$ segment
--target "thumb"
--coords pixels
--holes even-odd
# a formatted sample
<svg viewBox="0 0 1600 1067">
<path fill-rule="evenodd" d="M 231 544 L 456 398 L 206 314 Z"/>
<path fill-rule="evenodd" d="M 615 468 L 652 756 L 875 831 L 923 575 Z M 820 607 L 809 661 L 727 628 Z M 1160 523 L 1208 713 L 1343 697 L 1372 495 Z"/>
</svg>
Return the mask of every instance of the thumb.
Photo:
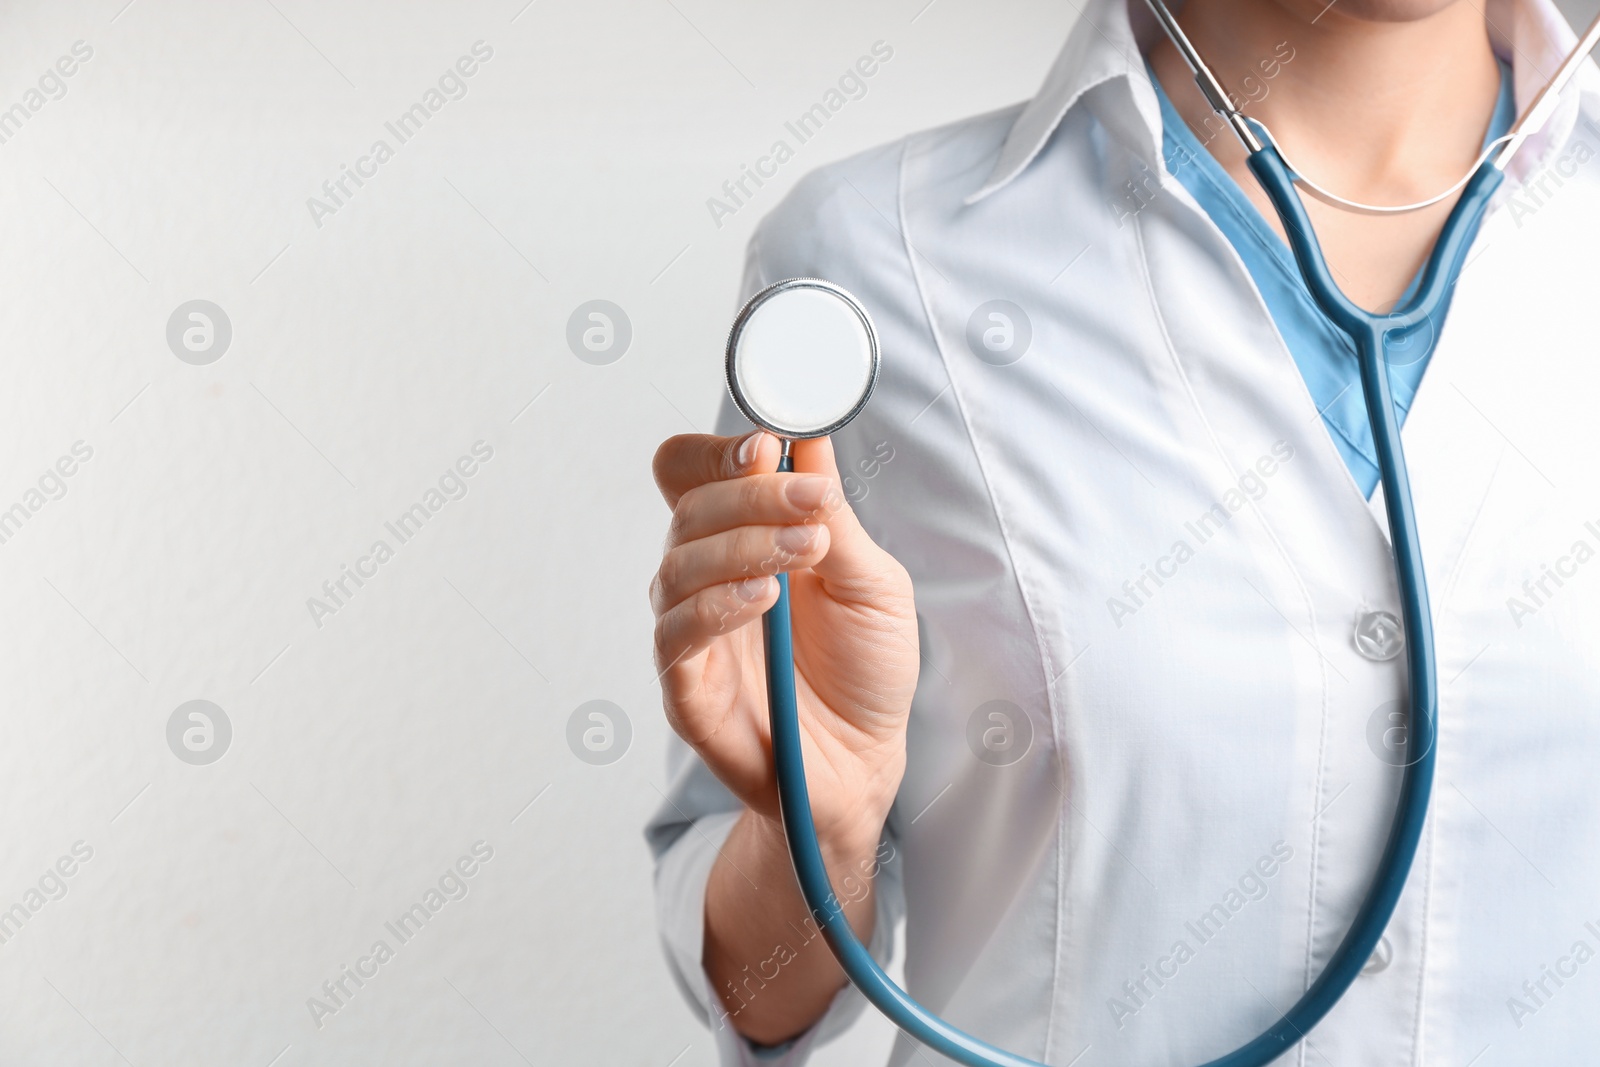
<svg viewBox="0 0 1600 1067">
<path fill-rule="evenodd" d="M 829 529 L 829 547 L 824 557 L 809 569 L 835 592 L 848 591 L 863 595 L 876 591 L 890 575 L 894 566 L 892 559 L 870 537 L 860 523 L 844 493 L 831 439 L 824 437 L 794 442 L 793 466 L 795 473 L 818 474 L 827 477 L 832 483 L 816 518 Z"/>
</svg>

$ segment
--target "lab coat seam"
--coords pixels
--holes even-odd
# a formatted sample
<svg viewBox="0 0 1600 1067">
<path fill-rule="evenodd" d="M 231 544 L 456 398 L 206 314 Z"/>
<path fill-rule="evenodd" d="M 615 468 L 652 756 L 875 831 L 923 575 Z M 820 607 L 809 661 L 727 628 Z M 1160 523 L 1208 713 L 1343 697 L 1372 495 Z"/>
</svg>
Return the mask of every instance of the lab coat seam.
<svg viewBox="0 0 1600 1067">
<path fill-rule="evenodd" d="M 1200 218 L 1202 226 L 1209 228 L 1245 289 L 1254 298 L 1258 313 L 1267 320 L 1269 331 L 1277 344 L 1280 358 L 1287 361 L 1294 370 L 1293 378 L 1299 387 L 1296 397 L 1305 401 L 1304 409 L 1317 419 L 1323 430 L 1322 436 L 1312 435 L 1319 451 L 1332 451 L 1334 463 L 1361 507 L 1387 544 L 1388 538 L 1386 529 L 1377 523 L 1368 506 L 1368 499 L 1356 482 L 1313 395 L 1257 284 L 1236 248 L 1184 185 L 1163 167 L 1159 178 L 1162 189 L 1170 193 Z M 1348 341 L 1348 336 L 1330 326 L 1334 333 Z"/>
<path fill-rule="evenodd" d="M 1426 1016 L 1427 981 L 1431 947 L 1433 891 L 1437 868 L 1437 850 L 1440 810 L 1447 798 L 1440 792 L 1436 797 L 1428 818 L 1428 839 L 1422 907 L 1412 1064 L 1417 1067 L 1424 1063 L 1424 1045 L 1427 1037 Z M 1505 457 L 1507 446 L 1502 443 L 1489 477 L 1461 544 L 1461 548 L 1443 585 L 1439 605 L 1434 609 L 1437 617 L 1454 596 L 1467 560 L 1482 526 L 1481 522 Z M 1442 759 L 1444 746 L 1444 719 L 1441 714 L 1437 727 L 1436 743 Z"/>
<path fill-rule="evenodd" d="M 1480 524 L 1503 462 L 1508 447 L 1503 441 L 1479 502 L 1461 542 L 1461 547 L 1451 565 L 1450 571 L 1443 584 L 1439 605 L 1435 609 L 1436 616 L 1443 606 L 1449 603 L 1455 592 L 1469 554 L 1473 547 L 1480 529 Z"/>
<path fill-rule="evenodd" d="M 1319 811 L 1318 800 L 1325 791 L 1330 710 L 1329 697 L 1328 661 L 1322 650 L 1314 603 L 1302 573 L 1255 502 L 1251 500 L 1250 505 L 1270 543 L 1287 569 L 1305 605 L 1311 629 L 1313 648 L 1317 655 L 1320 703 L 1320 725 L 1317 750 L 1317 771 L 1312 790 L 1311 811 Z M 1206 413 L 1183 366 L 1170 334 L 1150 272 L 1142 219 L 1135 218 L 1133 227 L 1141 277 L 1163 345 L 1185 394 L 1223 464 L 1231 467 L 1218 434 Z M 1308 988 L 1312 980 L 1317 890 L 1317 859 L 1320 840 L 1320 820 L 1313 817 L 1308 862 L 1309 896 L 1306 917 L 1306 950 L 1303 982 Z M 1301 1042 L 1300 1061 L 1304 1066 L 1305 1044 Z"/>
<path fill-rule="evenodd" d="M 1449 561 L 1448 572 L 1441 581 L 1439 602 L 1435 607 L 1435 615 L 1453 596 L 1470 550 L 1475 542 L 1481 520 L 1504 459 L 1507 446 L 1503 441 L 1494 465 L 1454 558 Z M 1454 376 L 1447 383 L 1444 372 L 1449 369 L 1447 362 L 1454 350 L 1445 346 L 1446 333 L 1453 335 L 1452 324 L 1458 321 L 1448 316 L 1440 326 L 1431 367 L 1433 373 L 1420 380 L 1413 402 L 1413 410 L 1424 405 L 1437 405 L 1439 396 L 1445 394 L 1445 385 L 1453 382 Z M 1490 210 L 1473 239 L 1469 252 L 1468 263 L 1492 243 L 1492 236 L 1487 232 L 1494 214 L 1501 209 L 1497 203 Z M 1458 294 L 1461 282 L 1459 278 L 1457 282 Z"/>
<path fill-rule="evenodd" d="M 909 138 L 902 152 L 897 194 L 900 232 L 913 282 L 922 306 L 929 334 L 945 368 L 951 391 L 968 443 L 972 450 L 1006 554 L 1038 648 L 1045 698 L 1052 711 L 1050 726 L 1053 735 L 1057 735 L 1054 701 L 1049 684 L 1052 661 L 1048 644 L 1043 637 L 1018 557 L 1014 540 L 999 503 L 995 487 L 968 412 L 968 406 L 940 333 L 928 291 L 916 262 L 916 257 L 909 234 L 909 220 L 906 212 L 905 161 L 913 144 Z"/>
<path fill-rule="evenodd" d="M 1424 1010 L 1430 942 L 1430 916 L 1435 868 L 1437 833 L 1437 825 L 1430 814 L 1427 830 L 1427 861 L 1424 868 L 1420 925 L 1421 925 L 1412 1041 L 1413 1045 L 1411 1060 L 1413 1067 L 1421 1067 L 1424 1033 Z"/>
<path fill-rule="evenodd" d="M 1053 686 L 1050 681 L 1053 663 L 1028 590 L 1013 539 L 1000 507 L 994 484 L 972 425 L 964 395 L 940 332 L 927 286 L 918 267 L 909 231 L 910 221 L 907 210 L 907 162 L 916 138 L 907 138 L 901 152 L 897 178 L 897 217 L 906 260 L 931 340 L 944 366 L 954 402 L 988 500 L 1038 651 L 1043 698 L 1048 711 L 1052 748 L 1063 789 L 1070 788 Z M 1052 966 L 1050 1006 L 1045 1024 L 1045 1049 L 1049 1049 L 1057 1015 L 1057 996 L 1061 975 L 1063 880 L 1058 877 L 1056 889 L 1056 953 Z M 1064 814 L 1058 812 L 1058 822 L 1066 821 Z"/>
<path fill-rule="evenodd" d="M 1232 190 L 1221 184 L 1206 166 L 1197 165 L 1200 178 L 1221 195 L 1224 208 L 1244 225 L 1252 244 L 1266 253 L 1281 276 L 1299 283 L 1299 267 L 1294 264 L 1293 253 L 1250 202 L 1235 203 L 1235 193 L 1239 199 L 1246 196 L 1236 183 Z M 1333 402 L 1319 407 L 1307 381 L 1307 390 L 1312 408 L 1322 415 L 1323 425 L 1330 435 L 1336 434 L 1375 470 L 1378 465 L 1378 455 L 1375 451 L 1370 432 L 1363 439 L 1359 429 L 1369 429 L 1363 407 L 1358 427 L 1345 425 L 1343 408 L 1336 408 Z M 1355 342 L 1328 318 L 1304 285 L 1288 285 L 1294 302 L 1314 325 L 1326 345 L 1335 347 L 1355 363 Z M 1412 390 L 1390 372 L 1389 388 L 1398 409 L 1404 414 L 1410 413 L 1410 400 L 1401 400 Z M 1272 330 L 1292 360 L 1295 354 L 1288 352 L 1288 344 L 1266 304 L 1266 299 L 1250 270 L 1245 269 L 1245 273 L 1272 323 Z M 1243 265 L 1243 259 L 1232 241 L 1217 226 L 1218 232 Z M 1301 381 L 1306 381 L 1306 374 L 1296 359 L 1296 370 L 1301 371 Z M 1171 174 L 1170 179 L 1182 186 L 1176 174 Z M 1206 212 L 1206 217 L 1215 227 L 1216 223 Z M 1216 170 L 1221 171 L 1221 165 L 1216 165 Z"/>
<path fill-rule="evenodd" d="M 1073 895 L 1065 890 L 1068 874 L 1068 859 L 1074 846 L 1072 839 L 1075 824 L 1070 819 L 1060 818 L 1057 831 L 1058 853 L 1056 866 L 1057 906 L 1056 911 L 1055 950 L 1052 966 L 1051 1009 L 1046 1027 L 1043 1057 L 1047 1062 L 1053 1053 L 1056 1036 L 1056 1017 L 1055 1004 L 1059 1001 L 1060 977 L 1063 971 L 1063 962 L 1069 949 L 1073 915 Z M 1065 785 L 1065 771 L 1062 778 Z"/>
</svg>

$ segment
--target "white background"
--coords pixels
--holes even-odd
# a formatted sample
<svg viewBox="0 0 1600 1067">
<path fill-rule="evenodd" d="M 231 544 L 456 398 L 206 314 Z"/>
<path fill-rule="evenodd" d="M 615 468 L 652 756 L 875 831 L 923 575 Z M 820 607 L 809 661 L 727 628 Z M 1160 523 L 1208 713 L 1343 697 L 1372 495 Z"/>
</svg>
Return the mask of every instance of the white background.
<svg viewBox="0 0 1600 1067">
<path fill-rule="evenodd" d="M 0 910 L 19 902 L 78 840 L 94 855 L 0 947 L 0 1064 L 281 1065 L 593 1063 L 683 1067 L 713 1062 L 709 1039 L 678 998 L 657 948 L 643 824 L 660 798 L 665 747 L 645 594 L 668 517 L 648 474 L 652 450 L 667 434 L 709 429 L 720 396 L 719 359 L 750 228 L 805 171 L 865 147 L 1031 95 L 1076 15 L 1071 3 L 914 0 L 756 5 L 725 0 L 410 2 L 103 0 L 5 5 L 0 11 L 0 109 L 12 106 L 80 39 L 94 54 L 0 149 L 0 511 L 20 502 L 79 440 L 94 454 L 1 545 Z M 495 850 L 467 887 L 318 1029 L 306 1002 L 370 945 L 478 840 Z M 879 40 L 894 56 L 737 214 L 716 226 L 705 201 L 761 154 Z M 632 721 L 632 745 L 617 763 L 591 767 L 567 746 L 568 716 L 592 699 L 613 700 Z M 624 308 L 634 336 L 620 361 L 591 366 L 568 349 L 567 318 L 593 298 Z M 232 324 L 229 349 L 202 367 L 178 360 L 165 337 L 173 310 L 193 298 L 214 301 Z M 168 718 L 194 698 L 221 706 L 234 734 L 221 759 L 195 767 L 168 747 Z M 408 544 L 384 530 L 480 439 L 494 455 Z M 480 39 L 494 54 L 408 144 L 384 130 Z M 396 155 L 319 226 L 306 202 L 383 136 Z M 396 555 L 319 626 L 306 602 L 382 537 Z M 883 1023 L 869 1019 L 818 1063 L 870 1062 L 887 1043 Z"/>
<path fill-rule="evenodd" d="M 493 3 L 102 0 L 4 5 L 0 12 L 0 109 L 12 106 L 80 39 L 94 54 L 0 149 L 0 510 L 13 506 L 80 439 L 94 455 L 1 546 L 0 909 L 12 906 L 80 839 L 94 856 L 0 948 L 0 1065 L 592 1064 L 687 1067 L 713 1062 L 710 1041 L 673 988 L 657 944 L 643 825 L 661 796 L 665 747 L 645 593 L 668 517 L 648 474 L 652 450 L 668 434 L 710 427 L 720 395 L 719 362 L 749 230 L 805 171 L 871 145 L 1031 95 L 1075 16 L 1069 4 L 908 0 L 757 5 L 726 0 L 505 0 Z M 480 838 L 495 858 L 319 1030 L 306 1001 L 373 942 Z M 768 147 L 880 39 L 894 55 L 752 201 L 718 229 L 705 201 Z M 613 700 L 632 720 L 632 747 L 611 766 L 587 766 L 567 747 L 567 717 L 590 699 Z M 589 366 L 567 347 L 568 315 L 597 297 L 625 309 L 634 338 L 619 362 Z M 229 349 L 209 366 L 180 362 L 165 339 L 172 311 L 197 297 L 221 306 L 233 327 Z M 193 767 L 167 747 L 168 717 L 193 698 L 220 705 L 234 733 L 220 761 Z M 384 130 L 479 39 L 494 55 L 408 144 Z M 406 545 L 384 530 L 480 439 L 495 455 Z M 396 554 L 319 629 L 306 602 L 381 537 Z M 306 202 L 382 136 L 397 152 L 319 228 Z M 886 1042 L 881 1023 L 821 1059 L 851 1064 Z"/>
</svg>

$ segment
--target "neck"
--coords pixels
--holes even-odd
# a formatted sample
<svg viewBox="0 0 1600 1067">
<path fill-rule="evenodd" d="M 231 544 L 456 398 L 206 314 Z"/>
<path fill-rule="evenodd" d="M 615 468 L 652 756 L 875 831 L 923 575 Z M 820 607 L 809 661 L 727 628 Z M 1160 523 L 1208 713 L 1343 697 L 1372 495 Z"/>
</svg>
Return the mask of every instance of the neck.
<svg viewBox="0 0 1600 1067">
<path fill-rule="evenodd" d="M 1499 76 L 1482 11 L 1471 3 L 1453 0 L 1438 10 L 1404 22 L 1355 17 L 1348 8 L 1367 5 L 1370 0 L 1344 0 L 1347 11 L 1324 0 L 1186 0 L 1179 20 L 1207 63 L 1242 104 L 1244 113 L 1266 124 L 1283 150 L 1310 178 L 1350 199 L 1392 203 L 1425 198 L 1450 185 L 1469 169 L 1479 153 L 1498 90 Z M 1176 51 L 1164 38 L 1151 53 L 1151 62 L 1177 108 L 1191 126 L 1201 130 L 1210 113 Z M 1243 149 L 1226 133 L 1208 145 L 1215 154 L 1242 156 Z"/>
</svg>

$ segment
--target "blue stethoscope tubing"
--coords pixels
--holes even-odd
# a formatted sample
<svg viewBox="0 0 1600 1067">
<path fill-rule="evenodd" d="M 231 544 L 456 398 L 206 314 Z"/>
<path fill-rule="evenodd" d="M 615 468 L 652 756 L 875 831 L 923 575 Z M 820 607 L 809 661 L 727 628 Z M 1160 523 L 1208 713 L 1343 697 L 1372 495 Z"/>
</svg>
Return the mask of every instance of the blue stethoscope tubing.
<svg viewBox="0 0 1600 1067">
<path fill-rule="evenodd" d="M 1248 165 L 1279 213 L 1304 280 L 1322 311 L 1353 340 L 1381 475 L 1403 615 L 1410 711 L 1397 808 L 1374 878 L 1352 924 L 1321 973 L 1294 1005 L 1257 1038 L 1201 1067 L 1263 1067 L 1287 1052 L 1327 1015 L 1369 962 L 1404 889 L 1424 828 L 1435 770 L 1437 683 L 1433 627 L 1411 490 L 1386 368 L 1388 347 L 1411 342 L 1422 331 L 1435 329 L 1434 315 L 1446 304 L 1487 206 L 1505 176 L 1492 160 L 1484 160 L 1466 183 L 1432 250 L 1416 293 L 1402 309 L 1379 316 L 1352 304 L 1333 280 L 1287 164 L 1270 143 L 1249 154 Z M 779 598 L 763 617 L 771 739 L 783 827 L 801 892 L 827 943 L 849 980 L 898 1028 L 927 1047 L 967 1067 L 1043 1067 L 1040 1062 L 1002 1050 L 956 1028 L 914 1000 L 886 974 L 853 931 L 832 888 L 820 849 L 807 791 L 795 686 L 788 574 L 778 574 Z M 787 448 L 778 469 L 793 469 Z"/>
</svg>

